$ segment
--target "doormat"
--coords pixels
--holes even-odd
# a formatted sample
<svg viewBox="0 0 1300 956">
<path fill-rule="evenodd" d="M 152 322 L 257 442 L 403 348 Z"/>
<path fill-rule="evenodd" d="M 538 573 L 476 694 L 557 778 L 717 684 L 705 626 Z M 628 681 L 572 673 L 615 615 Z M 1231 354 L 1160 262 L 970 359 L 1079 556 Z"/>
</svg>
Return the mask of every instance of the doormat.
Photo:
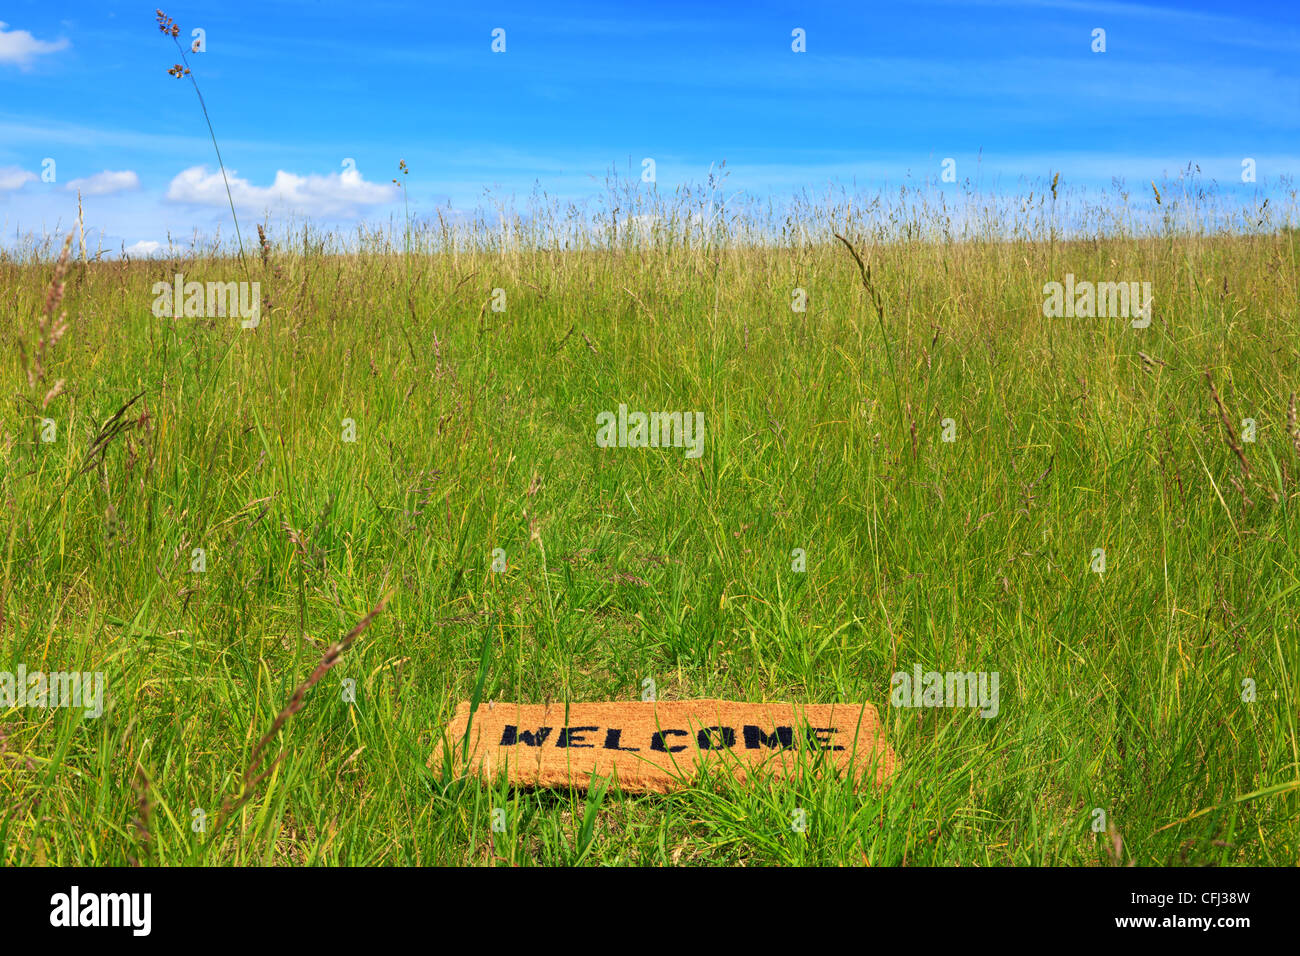
<svg viewBox="0 0 1300 956">
<path fill-rule="evenodd" d="M 569 703 L 549 704 L 481 703 L 471 717 L 469 701 L 461 702 L 443 735 L 456 768 L 470 767 L 489 780 L 504 772 L 514 785 L 586 789 L 594 775 L 614 778 L 622 790 L 663 793 L 690 784 L 702 767 L 721 767 L 741 782 L 754 773 L 782 778 L 830 770 L 883 785 L 894 769 L 895 756 L 886 742 L 877 712 L 871 704 L 819 704 L 757 703 L 714 700 Z M 439 769 L 445 758 L 443 744 L 437 742 L 428 766 Z"/>
</svg>

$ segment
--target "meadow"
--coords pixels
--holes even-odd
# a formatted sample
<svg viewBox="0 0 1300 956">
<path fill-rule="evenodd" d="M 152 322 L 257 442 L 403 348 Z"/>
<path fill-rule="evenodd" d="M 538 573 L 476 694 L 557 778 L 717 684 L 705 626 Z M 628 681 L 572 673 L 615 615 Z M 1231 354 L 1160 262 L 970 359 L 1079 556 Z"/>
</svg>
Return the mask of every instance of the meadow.
<svg viewBox="0 0 1300 956">
<path fill-rule="evenodd" d="M 266 228 L 266 243 L 180 245 L 158 258 L 130 261 L 33 245 L 0 255 L 2 580 L 0 670 L 103 672 L 103 716 L 68 708 L 0 707 L 0 857 L 5 864 L 276 865 L 708 864 L 715 865 L 1294 865 L 1300 862 L 1300 582 L 1291 502 L 1300 494 L 1300 233 L 1289 227 L 1199 229 L 1184 225 L 1169 186 L 1141 227 L 1125 212 L 1094 228 L 1058 229 L 1055 185 L 983 213 L 896 199 L 729 214 L 708 190 L 668 197 L 652 213 L 615 195 L 602 215 L 583 219 L 560 208 L 458 225 L 422 218 L 345 236 Z M 889 788 L 858 787 L 829 775 L 741 784 L 710 775 L 669 796 L 517 789 L 428 769 L 435 738 L 459 701 L 639 700 L 648 677 L 660 697 L 875 703 L 901 763 Z M 1067 277 L 1152 283 L 1150 326 L 1112 317 L 1044 317 L 1044 284 Z M 228 316 L 155 316 L 153 286 L 180 273 L 189 281 L 258 281 L 263 305 L 256 329 Z M 892 706 L 891 674 L 924 670 L 998 673 L 999 712 Z M 703 412 L 704 449 L 598 447 L 597 416 L 620 408 Z M 492 809 L 507 809 L 505 832 L 491 829 Z"/>
</svg>

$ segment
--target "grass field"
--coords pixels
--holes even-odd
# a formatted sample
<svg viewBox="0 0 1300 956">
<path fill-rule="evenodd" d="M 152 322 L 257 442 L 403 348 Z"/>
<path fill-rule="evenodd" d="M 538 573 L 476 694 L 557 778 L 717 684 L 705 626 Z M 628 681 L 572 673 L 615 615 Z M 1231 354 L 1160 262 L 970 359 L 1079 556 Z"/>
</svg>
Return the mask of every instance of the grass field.
<svg viewBox="0 0 1300 956">
<path fill-rule="evenodd" d="M 3 547 L 0 669 L 104 672 L 105 712 L 11 706 L 0 712 L 0 844 L 5 864 L 767 864 L 930 865 L 1295 864 L 1300 861 L 1300 651 L 1297 646 L 1300 450 L 1294 393 L 1300 389 L 1300 236 L 1290 229 L 1206 235 L 1172 226 L 1066 241 L 1047 225 L 1040 196 L 1004 222 L 1009 237 L 958 240 L 881 215 L 824 217 L 765 245 L 734 221 L 714 231 L 623 232 L 558 250 L 533 233 L 400 226 L 349 251 L 310 231 L 249 248 L 246 268 L 226 251 L 186 249 L 153 261 L 67 261 L 61 338 L 44 317 L 58 248 L 0 258 Z M 514 790 L 429 771 L 434 736 L 459 700 L 637 700 L 648 677 L 661 697 L 875 703 L 902 763 L 884 792 L 828 777 L 741 785 L 716 777 L 669 796 Z M 1095 281 L 1150 281 L 1155 307 L 1147 329 L 1120 318 L 1044 318 L 1044 285 L 1069 275 Z M 704 451 L 596 447 L 596 415 L 619 408 L 703 412 Z M 246 330 L 235 317 L 155 317 L 152 286 L 185 280 L 261 282 L 262 324 Z M 914 669 L 999 673 L 1000 710 L 891 707 L 891 675 Z M 323 655 L 387 595 L 388 604 L 256 749 Z M 489 827 L 496 807 L 507 809 L 506 833 Z"/>
</svg>

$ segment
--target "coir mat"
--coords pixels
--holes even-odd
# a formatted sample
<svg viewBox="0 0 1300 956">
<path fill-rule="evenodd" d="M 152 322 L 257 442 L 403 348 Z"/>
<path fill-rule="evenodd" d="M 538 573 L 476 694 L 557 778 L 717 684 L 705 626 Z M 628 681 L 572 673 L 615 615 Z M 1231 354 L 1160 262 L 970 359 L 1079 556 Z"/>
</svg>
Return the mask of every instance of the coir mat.
<svg viewBox="0 0 1300 956">
<path fill-rule="evenodd" d="M 428 764 L 439 769 L 449 756 L 458 771 L 471 768 L 490 780 L 506 773 L 511 783 L 526 786 L 587 788 L 593 776 L 613 778 L 623 790 L 661 793 L 689 784 L 703 767 L 721 767 L 740 781 L 755 773 L 779 778 L 830 770 L 883 785 L 894 770 L 895 756 L 885 740 L 878 713 L 871 704 L 818 704 L 760 703 L 714 700 L 687 701 L 555 703 L 551 705 L 484 702 L 471 715 L 470 702 L 461 702 Z"/>
</svg>

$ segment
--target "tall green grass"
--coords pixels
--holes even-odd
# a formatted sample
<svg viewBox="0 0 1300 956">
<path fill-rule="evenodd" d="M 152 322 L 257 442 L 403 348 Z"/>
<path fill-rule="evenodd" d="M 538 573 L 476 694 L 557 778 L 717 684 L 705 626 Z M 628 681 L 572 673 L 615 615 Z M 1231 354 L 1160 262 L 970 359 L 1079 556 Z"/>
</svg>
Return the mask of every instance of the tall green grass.
<svg viewBox="0 0 1300 956">
<path fill-rule="evenodd" d="M 652 208 L 583 217 L 546 204 L 533 215 L 340 236 L 271 233 L 271 253 L 250 262 L 266 308 L 256 331 L 231 318 L 156 319 L 150 310 L 156 280 L 242 281 L 243 269 L 219 248 L 176 250 L 166 259 L 71 266 L 64 299 L 71 329 L 51 350 L 45 387 L 29 387 L 16 344 L 32 348 L 52 269 L 34 249 L 0 258 L 3 540 L 0 669 L 105 671 L 106 714 L 11 708 L 0 713 L 0 844 L 6 864 L 624 864 L 1296 864 L 1300 837 L 1297 500 L 1300 439 L 1287 413 L 1299 385 L 1300 251 L 1294 229 L 1194 229 L 1163 205 L 1145 230 L 1120 211 L 1090 238 L 1063 239 L 1042 196 L 954 216 L 917 202 L 842 203 L 781 214 L 729 211 L 715 184 Z M 828 778 L 738 785 L 717 777 L 670 796 L 532 791 L 437 775 L 426 766 L 438 730 L 462 698 L 541 701 L 637 698 L 647 676 L 661 696 L 875 702 L 902 764 L 883 793 Z M 1120 319 L 1044 319 L 1042 286 L 1069 273 L 1081 279 L 1152 282 L 1156 309 L 1147 330 Z M 890 707 L 890 675 L 922 669 L 999 672 L 1000 714 Z M 618 408 L 704 411 L 706 450 L 596 448 L 595 415 Z M 331 646 L 389 591 L 393 598 L 270 742 L 271 773 L 247 793 L 242 782 L 258 741 Z M 1251 470 L 1242 470 L 1205 377 L 1208 371 Z M 831 234 L 841 232 L 870 267 L 879 313 L 851 255 Z M 223 800 L 248 796 L 225 827 L 215 826 Z M 1241 444 L 1236 424 L 1254 418 L 1257 440 Z M 42 412 L 44 389 L 61 377 L 65 388 Z M 53 444 L 36 434 L 45 416 L 58 425 Z M 1092 549 L 1105 548 L 1106 573 L 1090 571 Z M 206 549 L 206 572 L 189 571 L 195 547 Z M 792 549 L 806 549 L 807 572 L 792 571 Z M 507 832 L 490 828 L 496 807 L 507 809 Z M 491 572 L 493 549 L 505 549 L 507 571 Z M 793 289 L 806 290 L 807 311 L 791 311 Z"/>
</svg>

